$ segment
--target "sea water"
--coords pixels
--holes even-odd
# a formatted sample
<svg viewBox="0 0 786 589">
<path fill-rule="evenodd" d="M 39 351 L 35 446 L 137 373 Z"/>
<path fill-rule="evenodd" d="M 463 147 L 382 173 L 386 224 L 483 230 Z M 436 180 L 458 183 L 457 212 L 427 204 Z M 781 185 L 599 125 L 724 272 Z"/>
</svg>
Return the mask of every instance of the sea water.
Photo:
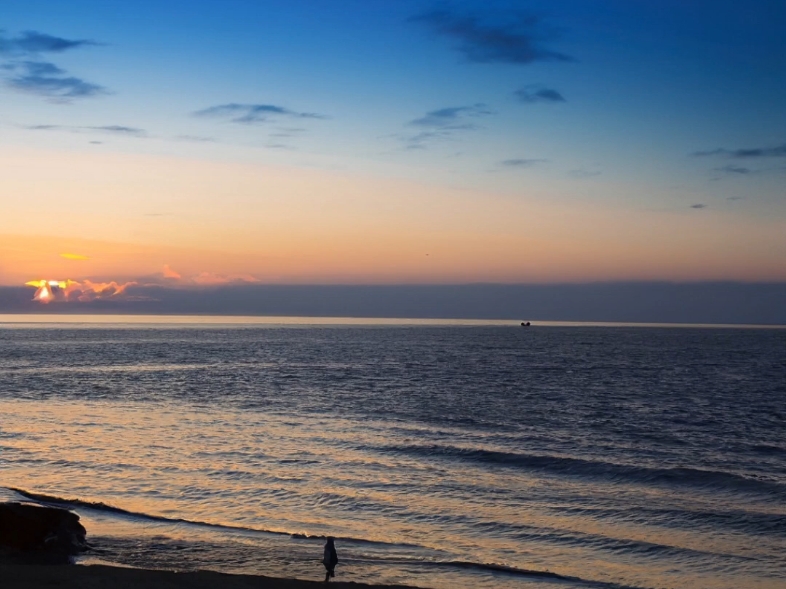
<svg viewBox="0 0 786 589">
<path fill-rule="evenodd" d="M 181 570 L 200 569 L 320 580 L 323 537 L 334 535 L 340 559 L 336 579 L 440 588 L 503 587 L 782 588 L 786 577 L 786 330 L 701 328 L 511 325 L 293 321 L 142 323 L 116 318 L 102 323 L 4 322 L 0 322 L 0 498 L 67 505 L 83 518 L 92 548 L 80 561 Z"/>
</svg>

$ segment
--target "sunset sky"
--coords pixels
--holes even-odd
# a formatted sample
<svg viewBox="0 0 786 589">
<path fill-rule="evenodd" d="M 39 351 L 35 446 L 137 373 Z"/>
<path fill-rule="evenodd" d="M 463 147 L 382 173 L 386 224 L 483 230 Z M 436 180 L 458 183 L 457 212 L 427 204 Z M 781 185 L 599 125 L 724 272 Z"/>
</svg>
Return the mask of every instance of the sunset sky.
<svg viewBox="0 0 786 589">
<path fill-rule="evenodd" d="M 786 4 L 781 0 L 561 0 L 446 2 L 360 0 L 350 1 L 154 0 L 1 0 L 0 23 L 0 286 L 43 279 L 201 286 L 234 281 L 292 284 L 499 283 L 551 283 L 632 280 L 786 281 Z"/>
</svg>

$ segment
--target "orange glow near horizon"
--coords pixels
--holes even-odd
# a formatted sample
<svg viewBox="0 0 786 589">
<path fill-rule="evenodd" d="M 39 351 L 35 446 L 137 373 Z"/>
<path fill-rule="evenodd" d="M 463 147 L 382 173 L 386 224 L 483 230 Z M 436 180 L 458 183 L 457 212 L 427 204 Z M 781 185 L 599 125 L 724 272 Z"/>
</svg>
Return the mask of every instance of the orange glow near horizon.
<svg viewBox="0 0 786 589">
<path fill-rule="evenodd" d="M 175 281 L 186 275 L 194 283 L 208 285 L 236 280 L 266 283 L 317 284 L 465 283 L 469 282 L 536 283 L 648 280 L 697 281 L 701 280 L 786 281 L 786 222 L 774 215 L 742 216 L 719 210 L 641 210 L 598 201 L 565 199 L 554 186 L 531 182 L 520 196 L 312 169 L 293 169 L 151 156 L 20 151 L 3 154 L 4 191 L 15 196 L 0 221 L 0 284 L 18 284 L 36 276 L 71 276 L 73 280 L 123 284 L 156 274 Z M 47 160 L 47 174 L 40 182 L 30 183 L 43 157 Z M 33 215 L 37 218 L 35 233 L 14 233 Z M 608 185 L 613 194 L 630 192 L 636 187 Z M 159 210 L 175 211 L 165 216 L 156 214 Z M 52 193 L 68 196 L 53 200 Z"/>
</svg>

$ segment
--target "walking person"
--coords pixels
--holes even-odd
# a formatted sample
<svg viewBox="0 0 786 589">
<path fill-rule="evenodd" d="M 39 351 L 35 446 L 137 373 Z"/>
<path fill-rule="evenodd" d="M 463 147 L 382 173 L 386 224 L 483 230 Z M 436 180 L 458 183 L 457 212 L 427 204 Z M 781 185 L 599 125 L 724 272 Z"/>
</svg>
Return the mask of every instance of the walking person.
<svg viewBox="0 0 786 589">
<path fill-rule="evenodd" d="M 335 567 L 338 562 L 338 559 L 333 537 L 328 537 L 324 549 L 323 563 L 326 569 L 325 583 L 329 582 L 330 578 L 335 576 Z"/>
</svg>

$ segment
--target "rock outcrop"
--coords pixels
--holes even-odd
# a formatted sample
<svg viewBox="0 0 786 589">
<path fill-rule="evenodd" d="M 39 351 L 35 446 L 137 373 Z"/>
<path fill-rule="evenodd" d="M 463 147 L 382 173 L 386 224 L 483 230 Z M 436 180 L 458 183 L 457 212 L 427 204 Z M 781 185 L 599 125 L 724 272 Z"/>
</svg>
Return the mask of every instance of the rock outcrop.
<svg viewBox="0 0 786 589">
<path fill-rule="evenodd" d="M 79 516 L 65 509 L 25 503 L 1 503 L 0 508 L 0 549 L 13 553 L 42 553 L 65 556 L 74 555 L 87 549 L 86 531 L 79 521 Z"/>
</svg>

